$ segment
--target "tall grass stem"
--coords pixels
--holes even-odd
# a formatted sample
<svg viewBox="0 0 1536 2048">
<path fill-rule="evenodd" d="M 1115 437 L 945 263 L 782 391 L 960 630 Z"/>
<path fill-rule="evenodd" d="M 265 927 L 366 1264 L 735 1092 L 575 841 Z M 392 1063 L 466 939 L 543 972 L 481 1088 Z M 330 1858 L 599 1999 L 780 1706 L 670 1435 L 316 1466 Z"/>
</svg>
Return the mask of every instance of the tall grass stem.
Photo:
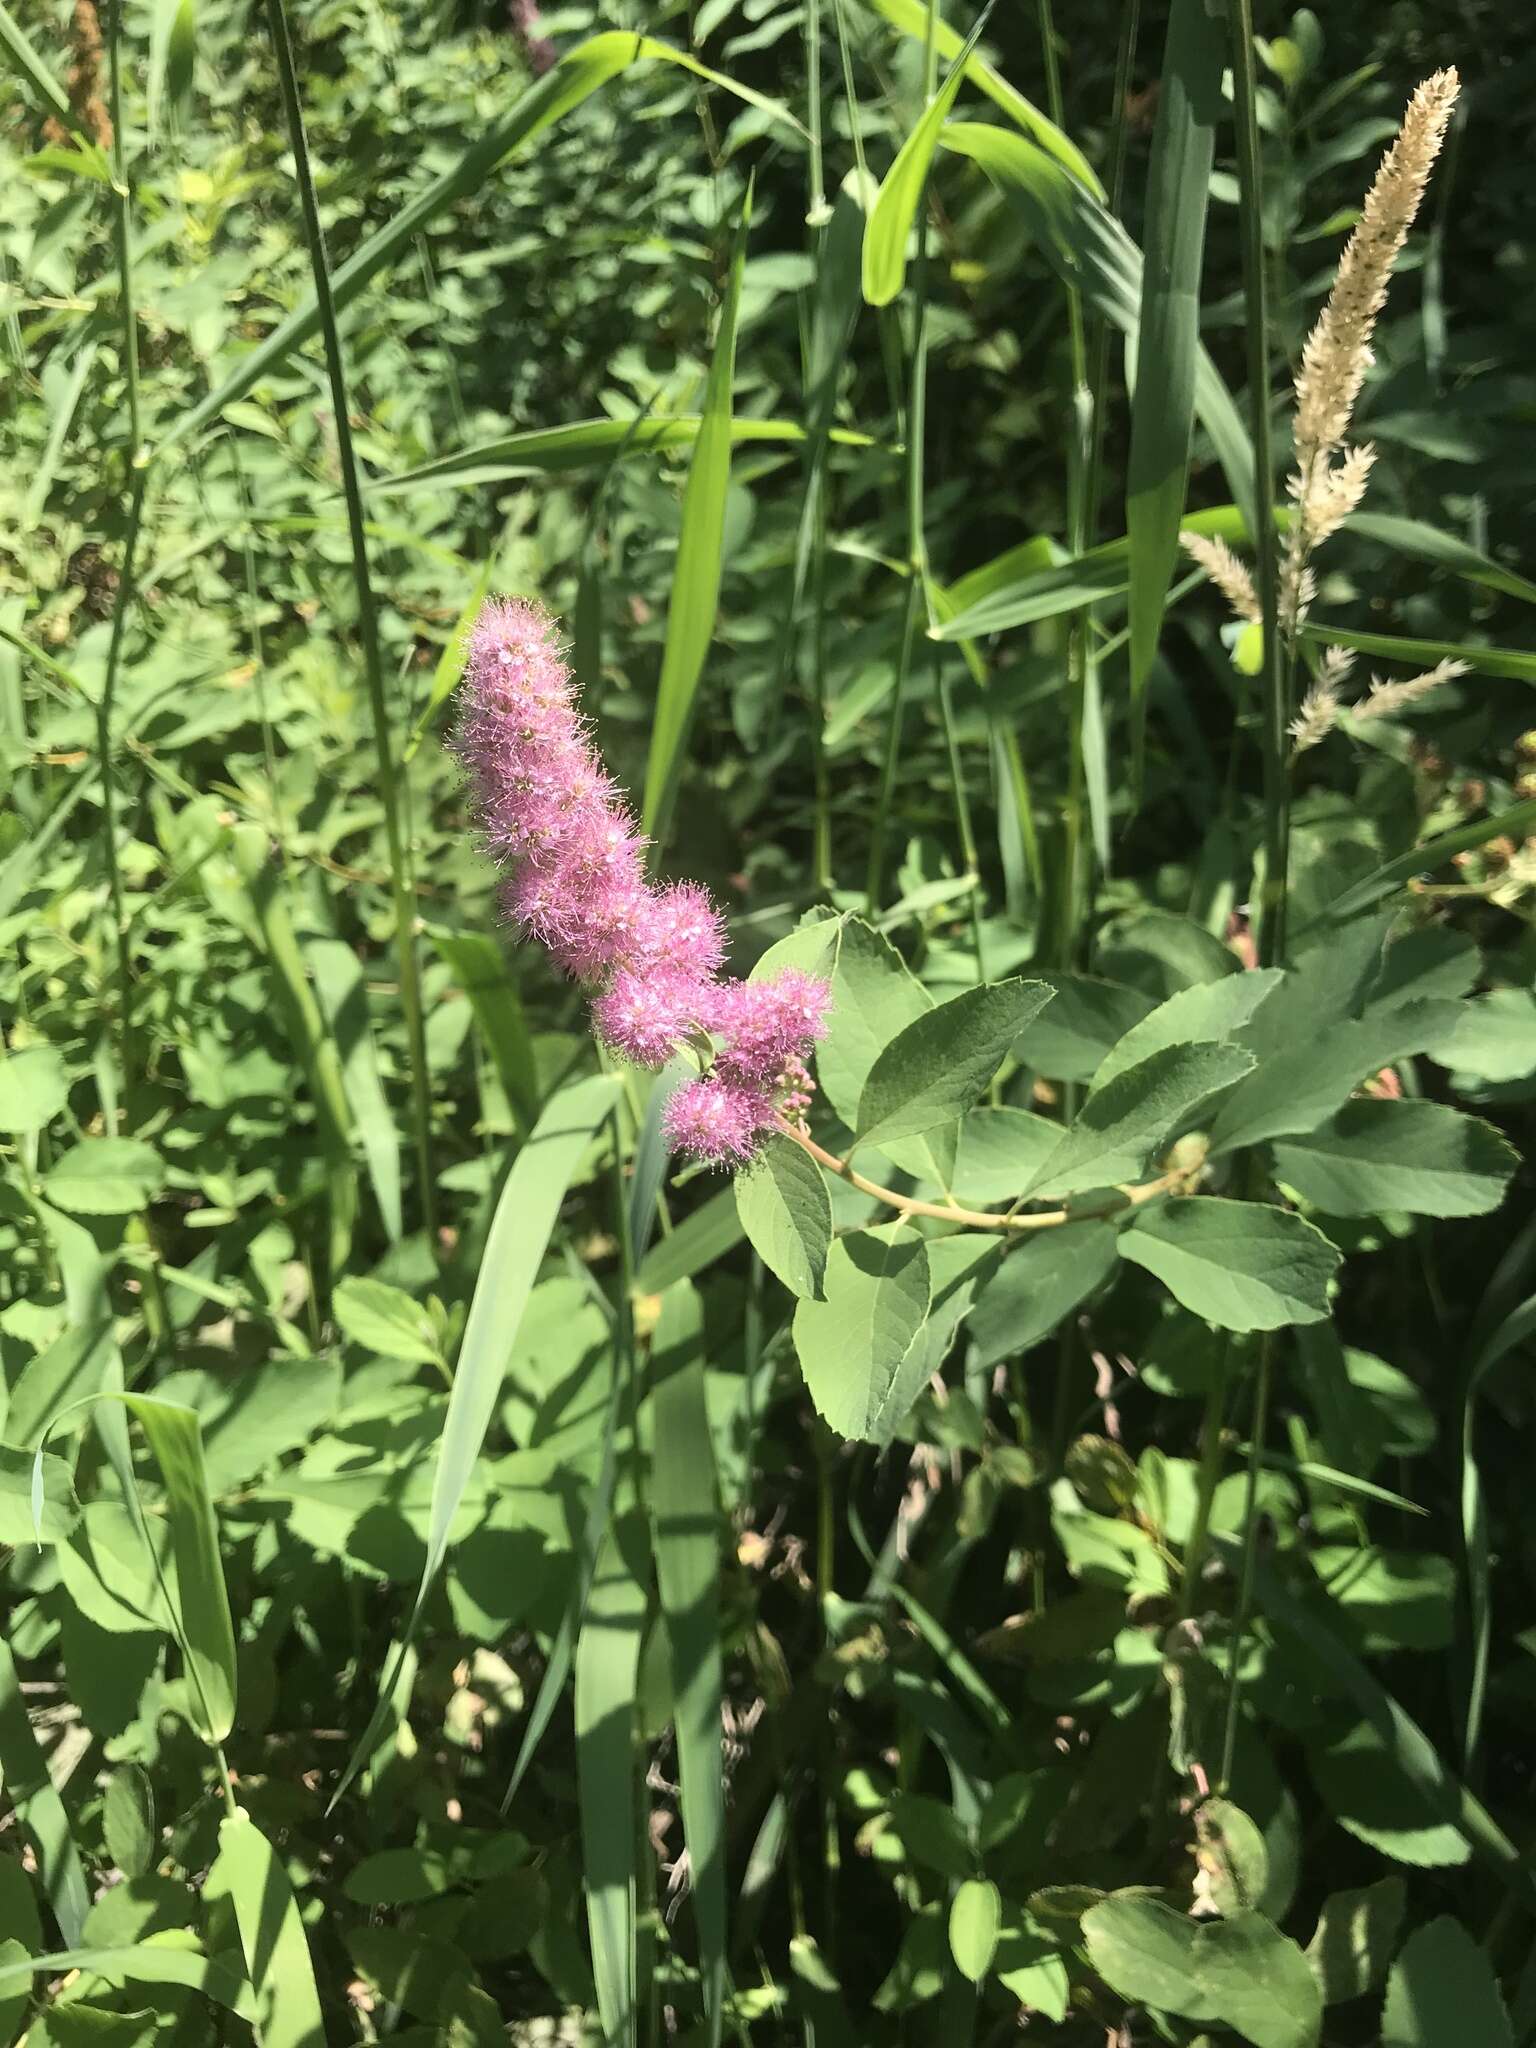
<svg viewBox="0 0 1536 2048">
<path fill-rule="evenodd" d="M 283 0 L 266 0 L 267 19 L 278 67 L 280 89 L 294 162 L 332 399 L 337 448 L 358 600 L 359 620 L 390 867 L 402 1001 L 405 1015 L 422 1217 L 429 1240 L 435 1242 L 435 1195 L 431 1148 L 431 1100 L 415 930 L 414 888 L 402 818 L 401 792 L 391 735 L 357 461 L 352 436 L 345 367 L 332 294 L 328 258 L 309 155 L 292 47 Z"/>
</svg>

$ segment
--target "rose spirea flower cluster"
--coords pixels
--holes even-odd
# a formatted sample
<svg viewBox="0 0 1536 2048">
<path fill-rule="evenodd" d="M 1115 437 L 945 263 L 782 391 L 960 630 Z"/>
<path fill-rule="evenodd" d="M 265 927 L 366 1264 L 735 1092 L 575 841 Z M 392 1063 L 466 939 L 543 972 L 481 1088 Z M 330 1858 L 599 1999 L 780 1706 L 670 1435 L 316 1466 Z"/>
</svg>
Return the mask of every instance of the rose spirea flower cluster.
<svg viewBox="0 0 1536 2048">
<path fill-rule="evenodd" d="M 757 983 L 724 977 L 724 921 L 706 891 L 694 883 L 652 884 L 645 878 L 643 841 L 629 807 L 597 757 L 551 619 L 533 604 L 492 598 L 482 609 L 466 641 L 462 720 L 455 745 L 467 768 L 488 850 L 507 871 L 502 900 L 511 920 L 546 949 L 564 972 L 593 990 L 596 1031 L 613 1050 L 642 1067 L 660 1068 L 682 1043 L 707 1051 L 708 1071 L 676 1090 L 667 1108 L 665 1132 L 676 1149 L 712 1165 L 745 1165 L 779 1117 L 803 1114 L 812 1088 L 806 1062 L 823 1031 L 831 992 L 824 981 L 791 969 Z"/>
</svg>

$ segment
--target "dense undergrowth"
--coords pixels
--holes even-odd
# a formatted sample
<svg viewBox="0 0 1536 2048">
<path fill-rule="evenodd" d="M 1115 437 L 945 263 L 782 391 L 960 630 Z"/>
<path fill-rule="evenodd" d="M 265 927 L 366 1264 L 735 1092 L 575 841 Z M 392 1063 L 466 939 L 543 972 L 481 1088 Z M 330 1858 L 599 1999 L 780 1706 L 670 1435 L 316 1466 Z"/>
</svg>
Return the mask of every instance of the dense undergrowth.
<svg viewBox="0 0 1536 2048">
<path fill-rule="evenodd" d="M 916 0 L 717 0 L 642 22 L 195 0 L 105 11 L 27 1 L 3 29 L 0 521 L 0 2042 L 547 2042 L 1246 2042 L 1496 2048 L 1536 2033 L 1529 1366 L 1536 1313 L 1529 1157 L 1536 1086 L 1536 722 L 1531 715 L 1529 55 L 1494 8 L 1247 21 L 1247 2 L 997 11 L 974 50 Z M 663 1110 L 710 1034 L 653 1075 L 594 1039 L 582 992 L 508 929 L 451 753 L 463 635 L 489 592 L 530 597 L 558 619 L 595 742 L 653 842 L 653 877 L 702 883 L 726 912 L 733 972 L 828 981 L 814 1099 L 734 1178 L 667 1155 Z M 1464 94 L 1380 320 L 1351 435 L 1376 449 L 1364 503 L 1315 555 L 1316 597 L 1284 611 L 1293 378 L 1375 167 L 1417 82 L 1455 62 Z"/>
</svg>

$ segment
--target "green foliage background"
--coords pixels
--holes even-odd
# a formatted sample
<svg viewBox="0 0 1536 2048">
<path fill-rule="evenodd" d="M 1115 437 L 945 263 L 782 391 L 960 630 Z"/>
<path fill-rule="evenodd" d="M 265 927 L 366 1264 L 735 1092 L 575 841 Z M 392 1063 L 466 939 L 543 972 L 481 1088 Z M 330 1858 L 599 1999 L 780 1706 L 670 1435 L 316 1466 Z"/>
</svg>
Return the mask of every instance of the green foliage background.
<svg viewBox="0 0 1536 2048">
<path fill-rule="evenodd" d="M 866 206 L 924 109 L 923 10 L 722 0 L 641 20 L 545 16 L 555 47 L 642 27 L 755 97 L 655 58 L 633 62 L 419 225 L 338 321 L 374 602 L 363 601 L 323 335 L 199 415 L 314 284 L 267 12 L 213 0 L 123 8 L 119 96 L 76 11 L 27 0 L 15 24 L 108 154 L 77 148 L 11 57 L 0 91 L 0 758 L 0 1368 L 0 2040 L 1000 2042 L 1014 2034 L 1438 2047 L 1531 2038 L 1529 1361 L 1536 1320 L 1528 1158 L 1536 1087 L 1536 893 L 1507 881 L 1508 856 L 1533 832 L 1529 38 L 1502 8 L 1416 5 L 1257 21 L 1273 386 L 1283 392 L 1374 163 L 1417 79 L 1455 61 L 1468 97 L 1382 322 L 1360 427 L 1379 450 L 1366 515 L 1327 552 L 1318 612 L 1402 673 L 1454 647 L 1472 670 L 1397 720 L 1348 726 L 1292 770 L 1290 952 L 1261 969 L 1248 956 L 1267 822 L 1260 684 L 1203 578 L 1176 568 L 1136 735 L 1121 549 L 1132 422 L 1124 348 L 1033 220 L 954 149 L 936 151 L 917 262 L 900 220 L 872 292 Z M 579 995 L 504 935 L 444 738 L 459 631 L 486 588 L 535 595 L 562 617 L 606 759 L 655 821 L 663 861 L 725 902 L 740 972 L 777 945 L 834 975 L 818 1138 L 915 1202 L 1076 1201 L 1086 1218 L 1024 1238 L 907 1224 L 785 1143 L 739 1188 L 664 1160 L 653 1081 L 601 1061 Z M 337 271 L 540 85 L 507 18 L 321 0 L 290 18 L 321 217 Z M 1146 9 L 1123 105 L 1114 91 L 1119 8 L 1061 9 L 1053 76 L 1033 9 L 990 17 L 983 49 L 1074 140 L 1141 243 L 1167 11 Z M 1247 421 L 1242 203 L 1229 103 L 1216 121 L 1199 333 Z M 1186 508 L 1243 537 L 1206 424 L 1192 442 Z M 1175 1173 L 1198 1129 L 1195 1177 L 1124 1214 L 1110 1189 Z M 1072 387 L 1085 367 L 1103 404 L 1093 492 Z M 913 527 L 912 362 L 926 350 L 926 424 Z M 966 83 L 953 117 L 1006 129 L 1008 111 Z M 735 377 L 709 372 L 734 305 Z"/>
</svg>

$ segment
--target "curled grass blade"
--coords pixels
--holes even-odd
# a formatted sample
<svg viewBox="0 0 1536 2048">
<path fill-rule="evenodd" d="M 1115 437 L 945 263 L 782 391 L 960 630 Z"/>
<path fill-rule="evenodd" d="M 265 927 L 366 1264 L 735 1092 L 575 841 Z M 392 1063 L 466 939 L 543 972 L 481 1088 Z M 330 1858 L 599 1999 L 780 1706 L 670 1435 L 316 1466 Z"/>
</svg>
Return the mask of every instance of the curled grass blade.
<svg viewBox="0 0 1536 2048">
<path fill-rule="evenodd" d="M 711 2048 L 720 2042 L 726 1986 L 727 1929 L 721 1711 L 722 1685 L 718 1583 L 718 1508 L 714 1456 L 705 1393 L 703 1312 L 695 1290 L 684 1280 L 665 1295 L 652 1349 L 652 1442 L 650 1499 L 660 1600 L 671 1649 L 683 1827 L 689 1858 Z"/>
<path fill-rule="evenodd" d="M 721 577 L 726 504 L 730 481 L 732 392 L 735 372 L 737 320 L 753 193 L 749 182 L 732 254 L 729 276 L 685 491 L 676 566 L 669 599 L 666 632 L 643 799 L 643 829 L 658 842 L 664 838 L 673 805 L 697 692 L 714 629 Z"/>
<path fill-rule="evenodd" d="M 1477 1397 L 1487 1373 L 1514 1348 L 1536 1334 L 1536 1299 L 1535 1295 L 1508 1314 L 1479 1347 L 1468 1370 L 1461 1405 L 1461 1525 L 1466 1567 L 1470 1629 L 1462 1740 L 1462 1767 L 1469 1771 L 1474 1767 L 1481 1741 L 1491 1637 L 1490 1549 L 1485 1496 L 1476 1454 L 1474 1422 Z"/>
</svg>

